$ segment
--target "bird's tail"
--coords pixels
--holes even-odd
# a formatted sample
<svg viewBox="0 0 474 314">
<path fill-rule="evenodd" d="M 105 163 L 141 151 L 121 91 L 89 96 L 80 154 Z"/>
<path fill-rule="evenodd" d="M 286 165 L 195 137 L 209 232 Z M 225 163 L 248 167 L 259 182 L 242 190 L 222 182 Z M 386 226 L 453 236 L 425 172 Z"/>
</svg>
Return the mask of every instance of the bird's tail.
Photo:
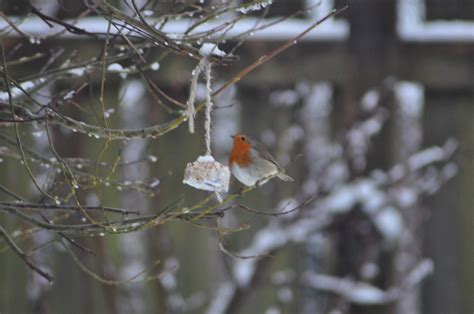
<svg viewBox="0 0 474 314">
<path fill-rule="evenodd" d="M 289 176 L 282 172 L 280 172 L 277 174 L 278 178 L 279 178 L 284 181 L 294 181 L 292 177 Z"/>
</svg>

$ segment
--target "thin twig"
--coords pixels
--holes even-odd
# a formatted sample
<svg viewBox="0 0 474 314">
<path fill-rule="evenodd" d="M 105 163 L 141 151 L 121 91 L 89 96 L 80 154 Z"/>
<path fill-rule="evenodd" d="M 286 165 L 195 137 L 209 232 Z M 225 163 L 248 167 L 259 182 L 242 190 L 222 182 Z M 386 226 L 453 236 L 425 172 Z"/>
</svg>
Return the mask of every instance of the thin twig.
<svg viewBox="0 0 474 314">
<path fill-rule="evenodd" d="M 311 196 L 304 201 L 298 205 L 288 210 L 284 210 L 279 212 L 272 213 L 270 212 L 257 210 L 249 207 L 243 204 L 234 205 L 236 206 L 234 207 L 238 207 L 250 212 L 261 215 L 274 216 L 274 217 L 286 215 L 288 214 L 296 211 L 303 208 L 312 203 L 318 199 L 318 196 Z"/>
<path fill-rule="evenodd" d="M 47 272 L 43 270 L 38 266 L 31 261 L 28 257 L 21 249 L 11 238 L 2 226 L 0 226 L 0 234 L 5 240 L 8 245 L 18 257 L 22 259 L 28 267 L 52 284 L 53 282 L 53 277 Z"/>
</svg>

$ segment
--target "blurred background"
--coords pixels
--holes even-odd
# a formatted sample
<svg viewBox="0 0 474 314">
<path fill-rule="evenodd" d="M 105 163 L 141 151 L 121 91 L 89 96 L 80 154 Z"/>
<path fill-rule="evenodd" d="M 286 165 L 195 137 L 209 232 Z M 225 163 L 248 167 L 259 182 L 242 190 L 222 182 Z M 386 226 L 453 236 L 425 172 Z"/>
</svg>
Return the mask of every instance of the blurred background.
<svg viewBox="0 0 474 314">
<path fill-rule="evenodd" d="M 217 39 L 220 49 L 233 52 L 240 60 L 227 66 L 213 66 L 213 91 L 262 56 L 294 37 L 335 8 L 351 5 L 341 14 L 323 23 L 292 47 L 255 70 L 214 98 L 212 145 L 214 158 L 226 165 L 233 133 L 242 132 L 262 141 L 296 181 L 289 183 L 277 179 L 224 205 L 236 205 L 218 220 L 220 226 L 250 228 L 226 234 L 186 221 L 177 220 L 145 230 L 123 234 L 83 235 L 75 239 L 97 255 L 74 249 L 82 263 L 104 278 L 122 280 L 131 277 L 159 260 L 160 279 L 115 285 L 103 284 L 82 269 L 61 245 L 55 242 L 58 234 L 41 229 L 19 239 L 31 225 L 0 210 L 0 223 L 34 261 L 52 273 L 56 281 L 52 285 L 29 270 L 2 240 L 0 244 L 0 313 L 410 313 L 449 314 L 474 312 L 474 36 L 474 3 L 470 0 L 343 0 L 284 0 L 257 2 L 259 7 L 243 12 L 252 23 L 264 23 L 300 12 L 272 26 L 245 34 L 244 41 Z M 114 163 L 119 153 L 123 162 L 142 161 L 118 167 L 113 175 L 123 183 L 112 187 L 78 190 L 78 198 L 88 206 L 106 205 L 136 210 L 143 214 L 154 213 L 175 202 L 191 207 L 209 194 L 182 184 L 185 165 L 204 153 L 203 116 L 198 113 L 195 134 L 189 133 L 186 123 L 163 136 L 112 142 L 59 126 L 51 127 L 54 146 L 60 156 L 71 159 L 84 158 Z M 28 24 L 30 5 L 27 1 L 2 0 L 1 35 L 8 61 L 43 53 L 52 55 L 61 50 L 55 62 L 81 63 L 101 55 L 105 40 L 65 34 L 43 39 L 41 33 L 49 27 L 43 22 Z M 117 61 L 120 67 L 108 67 L 104 90 L 106 119 L 110 128 L 127 129 L 141 128 L 169 121 L 177 115 L 159 104 L 142 74 L 131 71 L 134 58 Z M 74 87 L 77 92 L 58 110 L 90 125 L 100 125 L 101 66 L 69 71 L 68 76 L 44 81 L 31 93 L 41 104 L 49 104 L 53 97 Z M 198 61 L 159 48 L 145 49 L 144 56 L 151 66 L 144 72 L 163 92 L 184 104 L 189 96 L 191 73 Z M 0 122 L 0 185 L 30 200 L 39 196 L 11 141 L 15 134 L 12 125 Z M 53 1 L 33 1 L 40 12 L 59 19 L 79 18 L 88 9 L 82 1 L 71 0 Z M 21 125 L 21 135 L 26 147 L 48 158 L 54 158 L 43 124 Z M 9 75 L 20 83 L 47 66 L 47 59 L 33 58 L 30 62 L 9 65 Z M 173 14 L 185 1 L 136 1 L 155 17 Z M 159 190 L 153 195 L 126 187 L 138 181 L 159 183 Z M 9 17 L 35 40 L 27 40 L 11 29 L 4 16 Z M 241 209 L 240 204 L 259 212 L 276 213 L 303 205 L 287 215 L 272 216 Z M 221 6 L 223 1 L 186 1 L 202 7 Z M 196 94 L 198 101 L 205 99 L 204 78 L 198 82 Z M 49 172 L 44 165 L 33 169 L 43 183 Z M 242 185 L 233 179 L 229 193 L 238 192 Z M 110 1 L 126 13 L 131 8 L 119 1 Z M 0 202 L 13 201 L 12 195 L 0 192 Z M 8 104 L 4 82 L 0 102 Z M 88 20 L 83 26 L 97 27 L 97 21 Z M 122 39 L 110 44 L 127 48 Z M 230 11 L 218 18 L 232 20 Z M 1 117 L 9 117 L 4 105 Z M 81 213 L 71 219 L 81 221 Z"/>
</svg>

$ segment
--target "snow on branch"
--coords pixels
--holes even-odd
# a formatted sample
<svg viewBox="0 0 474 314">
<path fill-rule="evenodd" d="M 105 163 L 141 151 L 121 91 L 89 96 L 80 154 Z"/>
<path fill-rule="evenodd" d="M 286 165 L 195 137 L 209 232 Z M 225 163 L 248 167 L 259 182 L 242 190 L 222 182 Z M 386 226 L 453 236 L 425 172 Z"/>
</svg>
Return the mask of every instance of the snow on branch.
<svg viewBox="0 0 474 314">
<path fill-rule="evenodd" d="M 339 295 L 351 303 L 362 305 L 378 305 L 390 303 L 398 299 L 402 293 L 407 293 L 418 285 L 428 276 L 432 273 L 434 269 L 433 262 L 428 259 L 424 259 L 415 266 L 402 281 L 402 285 L 383 290 L 369 283 L 320 274 L 309 271 L 304 274 L 301 279 L 302 283 L 314 289 L 330 292 Z"/>
</svg>

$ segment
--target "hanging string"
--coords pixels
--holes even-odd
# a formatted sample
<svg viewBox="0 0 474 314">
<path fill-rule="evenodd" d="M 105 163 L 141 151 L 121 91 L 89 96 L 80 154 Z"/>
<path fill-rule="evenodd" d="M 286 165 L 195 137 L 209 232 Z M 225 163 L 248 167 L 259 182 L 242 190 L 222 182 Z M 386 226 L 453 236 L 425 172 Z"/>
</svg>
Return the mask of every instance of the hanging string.
<svg viewBox="0 0 474 314">
<path fill-rule="evenodd" d="M 206 155 L 211 157 L 211 113 L 213 105 L 212 100 L 212 92 L 211 83 L 212 77 L 211 73 L 212 63 L 206 60 L 205 67 L 205 73 L 204 73 L 206 81 L 206 99 L 205 122 L 204 126 L 205 130 L 205 137 Z M 217 188 L 214 192 L 217 199 L 219 203 L 223 203 L 223 199 Z"/>
<path fill-rule="evenodd" d="M 205 123 L 204 125 L 205 129 L 205 137 L 206 155 L 211 155 L 211 113 L 213 105 L 211 95 L 212 95 L 211 82 L 212 77 L 211 76 L 211 71 L 212 63 L 207 61 L 205 65 L 206 90 L 206 100 Z"/>
<path fill-rule="evenodd" d="M 192 72 L 192 76 L 189 97 L 187 103 L 187 109 L 186 114 L 188 118 L 188 125 L 190 133 L 194 133 L 194 119 L 196 114 L 194 105 L 195 101 L 198 79 L 201 73 L 208 62 L 207 58 L 203 57 L 196 67 Z"/>
</svg>

